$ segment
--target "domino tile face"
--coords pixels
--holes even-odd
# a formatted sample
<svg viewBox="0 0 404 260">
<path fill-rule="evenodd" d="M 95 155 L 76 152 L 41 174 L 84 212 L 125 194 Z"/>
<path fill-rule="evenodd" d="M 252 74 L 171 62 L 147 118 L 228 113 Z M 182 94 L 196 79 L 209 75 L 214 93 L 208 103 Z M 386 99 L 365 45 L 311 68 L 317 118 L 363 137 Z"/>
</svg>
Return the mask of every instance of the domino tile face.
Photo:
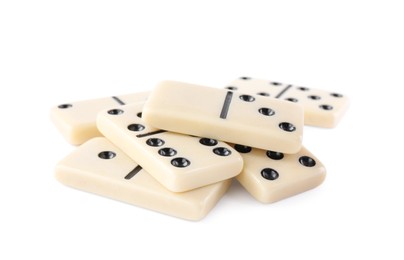
<svg viewBox="0 0 404 260">
<path fill-rule="evenodd" d="M 117 200 L 180 218 L 191 220 L 199 220 L 208 214 L 230 186 L 231 180 L 223 181 L 184 193 L 175 193 L 166 189 L 143 169 L 123 152 L 105 138 L 99 137 L 90 140 L 79 147 L 69 155 L 60 161 L 56 166 L 55 175 L 60 182 L 71 187 Z"/>
<path fill-rule="evenodd" d="M 234 91 L 238 91 L 242 93 L 261 95 L 262 96 L 284 100 L 301 104 L 304 108 L 304 124 L 318 127 L 331 128 L 336 126 L 347 110 L 349 106 L 349 100 L 346 96 L 339 93 L 325 91 L 323 90 L 298 86 L 265 80 L 246 77 L 242 77 L 230 83 L 226 88 Z"/>
<path fill-rule="evenodd" d="M 134 104 L 120 107 L 116 109 L 112 109 L 101 112 L 98 116 L 97 123 L 99 129 L 101 133 L 138 163 L 163 185 L 168 189 L 175 192 L 182 192 L 197 188 L 227 179 L 231 178 L 239 174 L 243 166 L 243 162 L 240 154 L 227 144 L 213 139 L 196 137 L 177 133 L 164 131 L 150 126 L 143 121 L 142 116 L 142 110 L 143 104 Z"/>
<path fill-rule="evenodd" d="M 96 126 L 96 118 L 98 113 L 102 110 L 115 107 L 121 105 L 139 102 L 144 102 L 147 98 L 150 92 L 139 92 L 141 93 L 130 94 L 117 97 L 116 96 L 104 98 L 67 103 L 52 107 L 50 115 L 52 121 L 68 142 L 74 145 L 79 145 L 94 137 L 102 136 Z"/>
<path fill-rule="evenodd" d="M 311 153 L 304 147 L 296 154 L 285 154 L 268 150 L 257 149 L 241 145 L 234 145 L 235 149 L 242 155 L 244 162 L 244 166 L 243 170 L 236 178 L 245 189 L 254 197 L 259 201 L 266 203 L 272 203 L 314 188 L 321 184 L 324 180 L 326 175 L 326 170 L 323 164 Z"/>
<path fill-rule="evenodd" d="M 295 153 L 300 150 L 303 132 L 303 110 L 301 106 L 291 102 L 285 102 L 256 95 L 245 94 L 229 90 L 219 89 L 172 81 L 163 81 L 154 89 L 145 105 L 143 112 L 145 122 L 155 127 L 171 131 L 212 138 L 232 143 L 238 143 L 263 149 L 272 148 L 285 153 Z"/>
</svg>

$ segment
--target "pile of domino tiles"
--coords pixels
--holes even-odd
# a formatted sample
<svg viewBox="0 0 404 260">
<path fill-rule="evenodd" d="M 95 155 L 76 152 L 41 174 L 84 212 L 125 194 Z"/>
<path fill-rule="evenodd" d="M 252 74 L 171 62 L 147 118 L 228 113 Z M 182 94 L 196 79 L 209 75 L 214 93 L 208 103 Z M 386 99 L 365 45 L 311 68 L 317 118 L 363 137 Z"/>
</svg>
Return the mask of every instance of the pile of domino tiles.
<svg viewBox="0 0 404 260">
<path fill-rule="evenodd" d="M 245 77 L 241 77 L 222 89 L 174 81 L 163 81 L 150 91 L 119 96 L 61 104 L 51 109 L 51 120 L 71 144 L 78 145 L 77 149 L 60 161 L 56 167 L 56 178 L 62 183 L 75 188 L 104 196 L 170 215 L 191 220 L 198 220 L 207 215 L 225 193 L 234 178 L 255 198 L 262 203 L 272 203 L 317 187 L 324 181 L 326 171 L 319 159 L 302 146 L 303 130 L 304 125 L 330 128 L 335 127 L 349 106 L 348 98 L 340 94 L 316 89 Z"/>
</svg>

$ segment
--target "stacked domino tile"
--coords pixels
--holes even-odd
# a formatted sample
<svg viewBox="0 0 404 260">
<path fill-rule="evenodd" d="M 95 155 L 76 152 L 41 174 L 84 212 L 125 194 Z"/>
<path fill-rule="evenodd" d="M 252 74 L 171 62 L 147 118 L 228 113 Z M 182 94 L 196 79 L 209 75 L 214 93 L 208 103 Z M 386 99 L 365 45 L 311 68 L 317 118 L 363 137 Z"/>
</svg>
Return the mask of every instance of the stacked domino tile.
<svg viewBox="0 0 404 260">
<path fill-rule="evenodd" d="M 56 165 L 56 178 L 66 185 L 181 218 L 192 220 L 198 220 L 206 216 L 230 186 L 231 179 L 236 178 L 250 194 L 263 203 L 272 203 L 316 187 L 322 183 L 325 177 L 325 168 L 317 158 L 302 146 L 303 124 L 329 128 L 335 127 L 349 106 L 349 100 L 341 94 L 264 80 L 241 77 L 222 89 L 213 88 L 180 82 L 170 81 L 161 82 L 152 91 L 59 105 L 51 110 L 51 119 L 69 142 L 80 146 Z"/>
</svg>

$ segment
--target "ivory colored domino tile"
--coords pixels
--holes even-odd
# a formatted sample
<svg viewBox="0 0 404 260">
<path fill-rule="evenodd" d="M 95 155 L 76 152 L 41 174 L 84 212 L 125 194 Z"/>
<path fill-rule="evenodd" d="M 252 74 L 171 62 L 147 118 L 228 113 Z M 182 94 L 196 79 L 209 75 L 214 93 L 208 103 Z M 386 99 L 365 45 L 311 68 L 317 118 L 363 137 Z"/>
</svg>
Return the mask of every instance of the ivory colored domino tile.
<svg viewBox="0 0 404 260">
<path fill-rule="evenodd" d="M 223 142 L 207 138 L 202 138 L 170 132 L 154 128 L 145 123 L 142 118 L 142 110 L 143 104 L 138 104 L 128 105 L 113 109 L 106 110 L 98 114 L 97 124 L 101 133 L 138 163 L 165 187 L 170 190 L 176 192 L 182 192 L 197 188 L 234 177 L 242 171 L 243 163 L 241 156 L 230 146 Z"/>
<path fill-rule="evenodd" d="M 150 125 L 158 128 L 181 133 L 212 138 L 232 143 L 238 143 L 263 149 L 272 148 L 285 153 L 297 153 L 301 147 L 303 128 L 303 108 L 297 104 L 275 99 L 270 99 L 257 95 L 252 95 L 221 89 L 212 88 L 174 81 L 163 81 L 153 90 L 145 105 L 143 112 L 144 120 Z"/>
<path fill-rule="evenodd" d="M 131 103 L 144 102 L 147 98 L 150 92 L 141 92 L 132 94 L 124 95 L 117 97 L 116 96 L 104 98 L 89 100 L 61 104 L 52 108 L 50 113 L 52 121 L 68 142 L 74 145 L 79 145 L 94 137 L 102 136 L 96 126 L 96 115 L 102 110 L 115 107 L 118 105 L 122 105 Z"/>
<path fill-rule="evenodd" d="M 100 195 L 159 212 L 184 219 L 193 220 L 198 220 L 207 215 L 209 211 L 213 208 L 230 186 L 231 180 L 227 180 L 187 192 L 181 193 L 175 193 L 171 192 L 166 189 L 143 169 L 123 152 L 105 138 L 99 137 L 90 140 L 79 147 L 69 155 L 59 162 L 56 167 L 56 178 L 63 184 L 82 190 Z"/>
<path fill-rule="evenodd" d="M 329 92 L 323 90 L 298 86 L 265 80 L 246 77 L 242 77 L 230 83 L 226 88 L 233 91 L 238 91 L 242 93 L 253 94 L 290 101 L 302 104 L 304 108 L 304 124 L 314 126 L 329 128 L 335 127 L 344 115 L 349 106 L 349 100 L 346 96 L 336 92 Z"/>
<path fill-rule="evenodd" d="M 236 178 L 245 189 L 254 197 L 259 201 L 265 203 L 272 203 L 314 188 L 321 184 L 324 180 L 326 175 L 326 170 L 323 164 L 311 153 L 304 147 L 296 154 L 285 154 L 268 150 L 262 150 L 240 145 L 234 145 L 235 149 L 240 152 L 244 161 L 244 169 Z"/>
</svg>

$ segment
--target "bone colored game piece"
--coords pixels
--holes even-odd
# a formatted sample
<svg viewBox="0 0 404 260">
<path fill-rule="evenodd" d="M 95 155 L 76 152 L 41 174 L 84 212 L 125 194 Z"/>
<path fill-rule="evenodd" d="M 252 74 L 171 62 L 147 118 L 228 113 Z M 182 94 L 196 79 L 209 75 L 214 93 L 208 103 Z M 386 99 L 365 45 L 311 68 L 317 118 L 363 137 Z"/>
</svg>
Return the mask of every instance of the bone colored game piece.
<svg viewBox="0 0 404 260">
<path fill-rule="evenodd" d="M 116 107 L 118 105 L 140 102 L 144 102 L 147 98 L 150 92 L 141 92 L 139 93 L 124 95 L 117 97 L 116 96 L 104 98 L 67 103 L 56 106 L 51 109 L 51 119 L 55 125 L 59 130 L 68 142 L 74 145 L 79 145 L 94 137 L 102 136 L 96 126 L 96 117 L 99 111 L 110 108 Z"/>
<path fill-rule="evenodd" d="M 341 94 L 333 92 L 329 92 L 322 90 L 293 85 L 246 77 L 242 77 L 230 83 L 226 88 L 227 89 L 235 91 L 240 91 L 240 93 L 255 94 L 285 100 L 302 104 L 304 108 L 304 124 L 314 126 L 329 128 L 335 127 L 343 116 L 349 106 L 349 99 L 345 96 Z"/>
<path fill-rule="evenodd" d="M 280 200 L 303 192 L 314 188 L 321 184 L 325 178 L 326 174 L 326 169 L 320 161 L 304 147 L 296 154 L 284 154 L 277 152 L 252 148 L 240 145 L 234 145 L 235 149 L 242 155 L 244 162 L 244 169 L 236 178 L 249 193 L 259 201 L 266 203 L 272 203 Z"/>
<path fill-rule="evenodd" d="M 145 105 L 143 112 L 143 118 L 149 125 L 170 131 L 208 137 L 228 142 L 241 144 L 264 149 L 271 148 L 287 153 L 294 153 L 300 150 L 301 146 L 303 129 L 303 110 L 301 106 L 293 103 L 274 99 L 270 99 L 256 95 L 249 95 L 231 91 L 172 81 L 163 81 L 154 89 Z"/>
<path fill-rule="evenodd" d="M 230 146 L 225 143 L 212 139 L 195 137 L 161 130 L 151 127 L 144 122 L 141 117 L 143 104 L 133 104 L 101 112 L 98 116 L 97 123 L 99 129 L 105 136 L 137 162 L 148 172 L 169 190 L 176 192 L 183 192 L 234 177 L 242 171 L 243 163 L 241 156 Z"/>
<path fill-rule="evenodd" d="M 63 184 L 82 190 L 128 203 L 177 217 L 192 220 L 198 220 L 204 217 L 214 206 L 220 199 L 230 186 L 231 180 L 227 180 L 187 192 L 181 193 L 177 193 L 171 192 L 166 189 L 137 164 L 124 153 L 105 138 L 99 137 L 90 140 L 79 147 L 56 165 L 56 178 Z"/>
</svg>

